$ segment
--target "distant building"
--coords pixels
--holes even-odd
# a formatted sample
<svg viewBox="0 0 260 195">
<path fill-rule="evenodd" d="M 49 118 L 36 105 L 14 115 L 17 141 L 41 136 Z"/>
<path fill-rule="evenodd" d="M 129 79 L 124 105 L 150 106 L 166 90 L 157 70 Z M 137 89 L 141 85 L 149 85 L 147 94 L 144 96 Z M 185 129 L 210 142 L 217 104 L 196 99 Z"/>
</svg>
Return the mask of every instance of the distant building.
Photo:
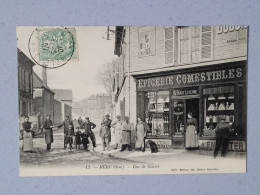
<svg viewBox="0 0 260 195">
<path fill-rule="evenodd" d="M 54 99 L 66 104 L 70 106 L 72 106 L 73 98 L 73 94 L 71 89 L 53 89 L 53 90 L 55 94 Z"/>
<path fill-rule="evenodd" d="M 33 67 L 35 64 L 19 49 L 17 49 L 18 63 L 18 83 L 19 103 L 19 115 L 21 116 L 30 115 L 34 115 L 33 104 Z"/>
<path fill-rule="evenodd" d="M 54 93 L 55 93 L 54 98 L 57 101 L 61 102 L 61 111 L 57 110 L 57 112 L 55 112 L 56 118 L 56 122 L 59 122 L 60 118 L 62 122 L 63 119 L 64 121 L 65 116 L 70 116 L 71 119 L 72 115 L 72 110 L 73 94 L 71 89 L 53 89 Z M 57 104 L 57 108 L 58 110 L 58 106 Z"/>
</svg>

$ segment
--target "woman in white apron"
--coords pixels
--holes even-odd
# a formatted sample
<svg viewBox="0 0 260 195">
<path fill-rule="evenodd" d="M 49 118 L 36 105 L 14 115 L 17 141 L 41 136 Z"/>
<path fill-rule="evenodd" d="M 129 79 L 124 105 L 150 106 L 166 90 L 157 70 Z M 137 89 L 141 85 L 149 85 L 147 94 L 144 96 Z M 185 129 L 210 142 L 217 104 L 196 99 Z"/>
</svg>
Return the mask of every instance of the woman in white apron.
<svg viewBox="0 0 260 195">
<path fill-rule="evenodd" d="M 188 115 L 187 123 L 186 136 L 186 149 L 191 150 L 189 149 L 194 149 L 198 147 L 198 143 L 197 128 L 197 121 L 195 117 L 194 119 L 191 112 L 189 112 Z"/>
<path fill-rule="evenodd" d="M 32 127 L 31 122 L 29 122 L 29 118 L 27 115 L 25 118 L 25 122 L 22 124 L 23 128 L 23 152 L 32 152 L 33 150 L 33 144 Z"/>
<path fill-rule="evenodd" d="M 122 124 L 121 117 L 118 115 L 117 117 L 116 115 L 117 121 L 112 124 L 113 129 L 114 127 L 115 141 L 115 145 L 114 149 L 121 148 L 122 142 Z"/>
<path fill-rule="evenodd" d="M 147 129 L 147 124 L 145 122 L 144 123 L 140 117 L 137 118 L 136 131 L 136 141 L 135 148 L 137 151 L 141 151 L 142 149 L 143 146 L 144 148 L 144 139 L 146 135 Z"/>
</svg>

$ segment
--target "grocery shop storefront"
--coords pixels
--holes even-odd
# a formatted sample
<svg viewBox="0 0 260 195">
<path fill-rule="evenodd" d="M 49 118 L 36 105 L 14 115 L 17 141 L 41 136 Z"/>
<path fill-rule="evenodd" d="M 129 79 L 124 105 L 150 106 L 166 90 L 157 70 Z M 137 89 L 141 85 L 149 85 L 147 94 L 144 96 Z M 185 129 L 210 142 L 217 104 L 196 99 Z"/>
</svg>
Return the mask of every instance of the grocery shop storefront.
<svg viewBox="0 0 260 195">
<path fill-rule="evenodd" d="M 246 151 L 246 98 L 246 61 L 228 63 L 216 65 L 192 68 L 152 74 L 135 75 L 137 96 L 137 116 L 143 117 L 148 125 L 147 139 L 150 139 L 156 142 L 159 148 L 185 148 L 185 136 L 187 116 L 187 112 L 192 112 L 198 123 L 198 128 L 199 148 L 203 150 L 213 150 L 215 145 L 215 128 L 220 116 L 225 116 L 227 122 L 231 125 L 232 129 L 229 146 L 229 150 L 238 151 Z"/>
</svg>

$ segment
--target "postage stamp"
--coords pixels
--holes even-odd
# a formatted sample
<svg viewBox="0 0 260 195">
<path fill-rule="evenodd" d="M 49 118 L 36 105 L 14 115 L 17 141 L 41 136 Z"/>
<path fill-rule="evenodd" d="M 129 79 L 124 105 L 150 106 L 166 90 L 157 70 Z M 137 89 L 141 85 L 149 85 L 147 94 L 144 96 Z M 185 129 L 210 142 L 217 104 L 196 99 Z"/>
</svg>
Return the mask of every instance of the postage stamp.
<svg viewBox="0 0 260 195">
<path fill-rule="evenodd" d="M 47 68 L 56 68 L 65 65 L 68 61 L 73 60 L 78 60 L 78 54 L 77 41 L 76 32 L 75 28 L 56 27 L 56 28 L 51 27 L 49 28 L 39 28 L 35 29 L 31 35 L 28 46 L 30 54 L 33 59 L 38 65 L 43 66 Z"/>
</svg>

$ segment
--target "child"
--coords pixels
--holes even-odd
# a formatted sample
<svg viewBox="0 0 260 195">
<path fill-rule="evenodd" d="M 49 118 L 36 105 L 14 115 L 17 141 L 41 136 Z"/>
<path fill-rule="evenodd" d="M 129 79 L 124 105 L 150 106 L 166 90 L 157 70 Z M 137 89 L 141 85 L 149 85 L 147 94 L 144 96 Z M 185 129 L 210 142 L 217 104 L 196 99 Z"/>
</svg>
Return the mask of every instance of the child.
<svg viewBox="0 0 260 195">
<path fill-rule="evenodd" d="M 81 140 L 81 130 L 80 132 L 79 127 L 76 127 L 77 131 L 76 130 L 75 137 L 74 144 L 76 148 L 76 150 L 80 150 Z"/>
</svg>

